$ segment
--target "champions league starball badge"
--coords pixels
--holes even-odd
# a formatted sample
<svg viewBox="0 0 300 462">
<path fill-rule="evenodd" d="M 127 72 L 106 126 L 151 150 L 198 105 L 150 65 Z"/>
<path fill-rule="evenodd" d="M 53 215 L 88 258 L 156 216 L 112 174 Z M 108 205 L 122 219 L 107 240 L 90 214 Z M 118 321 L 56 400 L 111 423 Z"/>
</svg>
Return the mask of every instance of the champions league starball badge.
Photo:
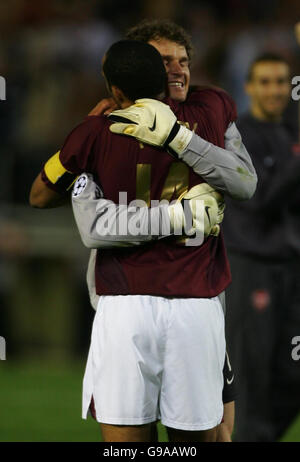
<svg viewBox="0 0 300 462">
<path fill-rule="evenodd" d="M 88 179 L 87 175 L 83 174 L 75 182 L 72 194 L 73 197 L 78 197 L 84 190 L 87 184 L 88 180 Z"/>
</svg>

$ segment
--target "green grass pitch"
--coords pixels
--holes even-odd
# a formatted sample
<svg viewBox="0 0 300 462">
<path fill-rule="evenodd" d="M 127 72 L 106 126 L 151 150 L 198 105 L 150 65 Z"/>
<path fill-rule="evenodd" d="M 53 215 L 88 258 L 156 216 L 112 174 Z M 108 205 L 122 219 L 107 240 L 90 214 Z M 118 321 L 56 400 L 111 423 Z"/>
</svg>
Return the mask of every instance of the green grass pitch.
<svg viewBox="0 0 300 462">
<path fill-rule="evenodd" d="M 84 360 L 72 362 L 66 364 L 25 363 L 11 362 L 7 361 L 0 361 L 0 442 L 7 442 L 94 442 L 101 441 L 99 425 L 91 417 L 86 420 L 81 420 L 81 389 L 84 370 Z M 300 416 L 289 429 L 281 441 L 300 441 Z M 160 442 L 167 441 L 164 427 L 159 424 L 159 438 Z"/>
</svg>

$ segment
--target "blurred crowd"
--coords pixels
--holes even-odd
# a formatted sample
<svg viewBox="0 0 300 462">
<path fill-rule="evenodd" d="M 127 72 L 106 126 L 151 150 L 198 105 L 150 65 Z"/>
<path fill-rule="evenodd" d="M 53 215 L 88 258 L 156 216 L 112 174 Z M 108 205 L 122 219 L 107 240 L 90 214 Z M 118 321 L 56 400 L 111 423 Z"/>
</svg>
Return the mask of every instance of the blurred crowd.
<svg viewBox="0 0 300 462">
<path fill-rule="evenodd" d="M 299 50 L 293 30 L 299 11 L 299 0 L 226 0 L 222 2 L 190 0 L 133 0 L 129 3 L 121 0 L 11 0 L 0 3 L 0 75 L 6 79 L 6 101 L 0 101 L 0 127 L 1 145 L 0 168 L 0 304 L 0 335 L 7 337 L 7 354 L 24 352 L 25 345 L 35 351 L 50 344 L 61 345 L 61 350 L 80 351 L 88 342 L 80 337 L 84 329 L 88 338 L 90 320 L 93 313 L 89 308 L 84 276 L 87 255 L 83 250 L 72 221 L 71 212 L 67 207 L 55 212 L 29 210 L 28 202 L 29 189 L 33 180 L 48 157 L 57 151 L 71 129 L 82 120 L 96 103 L 107 94 L 101 74 L 101 59 L 111 43 L 123 37 L 126 29 L 144 18 L 169 18 L 183 26 L 190 34 L 195 47 L 192 76 L 192 83 L 211 83 L 225 88 L 234 98 L 241 114 L 249 104 L 242 88 L 248 66 L 255 56 L 265 51 L 281 53 L 291 64 L 293 75 L 298 75 Z M 288 114 L 292 123 L 296 125 L 295 104 Z M 71 318 L 78 322 L 71 324 Z"/>
</svg>

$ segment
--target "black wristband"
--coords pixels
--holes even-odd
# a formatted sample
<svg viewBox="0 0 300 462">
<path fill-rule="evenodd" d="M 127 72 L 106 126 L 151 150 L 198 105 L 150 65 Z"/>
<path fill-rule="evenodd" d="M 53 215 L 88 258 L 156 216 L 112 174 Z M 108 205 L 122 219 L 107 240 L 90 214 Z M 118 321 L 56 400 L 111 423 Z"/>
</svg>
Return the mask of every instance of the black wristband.
<svg viewBox="0 0 300 462">
<path fill-rule="evenodd" d="M 164 144 L 163 149 L 167 150 L 174 158 L 178 159 L 179 157 L 177 153 L 169 146 L 169 144 L 175 137 L 178 133 L 180 128 L 180 124 L 177 122 L 176 122 L 173 127 L 170 133 L 169 134 L 167 139 Z"/>
<path fill-rule="evenodd" d="M 180 129 L 180 125 L 177 121 L 172 128 L 164 144 L 164 148 L 167 149 L 169 149 L 169 143 L 175 138 L 178 133 Z"/>
</svg>

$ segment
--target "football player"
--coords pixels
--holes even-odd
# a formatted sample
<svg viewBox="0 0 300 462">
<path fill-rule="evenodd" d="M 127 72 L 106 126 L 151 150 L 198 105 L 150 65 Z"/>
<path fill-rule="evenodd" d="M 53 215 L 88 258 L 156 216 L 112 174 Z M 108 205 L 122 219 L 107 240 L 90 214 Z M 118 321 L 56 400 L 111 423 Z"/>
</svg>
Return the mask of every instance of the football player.
<svg viewBox="0 0 300 462">
<path fill-rule="evenodd" d="M 138 145 L 132 139 L 109 134 L 108 128 L 110 124 L 108 120 L 102 117 L 95 117 L 88 120 L 74 130 L 67 140 L 61 152 L 49 161 L 33 186 L 31 196 L 32 205 L 43 206 L 55 203 L 60 195 L 71 183 L 74 176 L 84 171 L 90 171 L 95 174 L 107 197 L 114 202 L 118 201 L 117 192 L 124 190 L 128 192 L 131 198 L 135 198 L 138 190 L 139 197 L 145 199 L 149 192 L 149 166 L 155 168 L 156 163 L 161 163 L 160 168 L 155 171 L 161 178 L 165 178 L 165 189 L 163 180 L 150 192 L 160 199 L 162 193 L 171 198 L 194 184 L 199 183 L 199 177 L 190 170 L 183 169 L 182 164 L 177 162 L 164 151 L 159 150 L 160 156 L 153 159 L 153 149 L 146 146 L 137 150 Z M 147 294 L 150 290 L 152 295 L 169 295 L 179 297 L 196 294 L 197 302 L 204 296 L 207 304 L 213 293 L 219 294 L 229 281 L 228 269 L 224 252 L 222 237 L 208 238 L 206 242 L 192 253 L 201 251 L 197 258 L 196 272 L 200 278 L 193 278 L 197 283 L 195 288 L 192 280 L 186 280 L 183 286 L 176 281 L 180 274 L 181 258 L 161 261 L 165 246 L 170 244 L 160 242 L 153 248 L 141 251 L 119 252 L 115 255 L 111 250 L 96 260 L 96 279 L 97 291 L 101 296 L 102 302 L 106 303 L 109 296 L 113 295 L 117 311 L 119 299 L 115 295 Z M 132 428 L 133 419 L 127 416 L 127 425 L 121 429 L 111 422 L 112 418 L 102 410 L 99 416 L 106 421 L 102 426 L 106 441 L 115 437 L 138 440 L 143 439 L 149 430 L 148 426 L 139 427 L 144 417 L 138 417 L 139 428 Z M 180 441 L 180 434 L 184 429 L 184 439 L 188 438 L 185 424 L 164 415 L 161 421 L 175 431 L 176 436 L 172 438 Z M 124 108 L 139 96 L 137 91 L 130 101 L 118 86 L 111 84 L 111 89 L 119 105 Z M 215 156 L 235 152 L 224 150 L 209 143 L 204 145 L 211 150 L 212 158 L 210 163 L 218 167 L 218 162 L 214 164 Z M 203 438 L 203 425 L 198 423 L 198 428 L 193 427 L 193 438 Z M 86 395 L 85 406 L 89 404 L 92 394 L 96 407 L 103 406 L 95 398 L 94 389 Z M 239 182 L 243 197 L 250 183 L 243 182 L 239 173 Z M 214 256 L 214 270 L 207 271 L 211 251 Z M 219 112 L 223 127 L 226 122 L 226 112 L 223 107 Z M 230 186 L 226 188 L 225 177 L 221 173 L 220 188 L 231 191 Z M 180 252 L 187 249 L 172 244 L 172 251 Z M 89 372 L 91 361 L 90 356 L 94 354 L 91 349 L 88 364 L 86 377 L 90 377 Z M 104 306 L 99 310 L 99 303 L 96 318 L 100 321 Z M 200 156 L 192 150 L 189 155 L 199 161 Z M 201 173 L 205 176 L 205 168 L 208 164 L 204 159 Z M 151 262 L 145 258 L 145 252 L 151 252 Z M 161 407 L 165 412 L 168 408 L 166 399 Z M 205 275 L 206 283 L 201 283 L 200 274 Z M 191 120 L 192 106 L 189 115 L 187 110 L 187 121 Z M 132 400 L 128 399 L 125 404 L 132 407 Z M 153 93 L 147 92 L 143 96 L 154 97 Z M 126 305 L 127 297 L 122 298 L 122 305 Z M 232 157 L 237 161 L 239 157 L 236 152 Z M 120 398 L 117 392 L 114 397 L 117 402 Z M 124 417 L 119 417 L 118 422 L 124 421 Z M 215 131 L 216 138 L 221 127 Z M 88 380 L 87 391 L 92 382 Z M 232 168 L 233 177 L 237 170 Z M 197 135 L 191 134 L 191 141 Z M 221 305 L 215 300 L 218 306 L 218 312 Z M 143 271 L 135 270 L 141 266 Z M 113 78 L 108 72 L 111 83 Z M 198 142 L 205 141 L 197 137 Z M 153 267 L 156 274 L 153 279 Z M 151 421 L 155 416 L 147 417 Z M 136 69 L 131 69 L 133 76 Z M 252 179 L 255 185 L 255 174 Z M 201 169 L 198 162 L 196 168 Z M 218 394 L 214 394 L 213 402 Z M 133 83 L 138 87 L 138 81 Z"/>
</svg>

